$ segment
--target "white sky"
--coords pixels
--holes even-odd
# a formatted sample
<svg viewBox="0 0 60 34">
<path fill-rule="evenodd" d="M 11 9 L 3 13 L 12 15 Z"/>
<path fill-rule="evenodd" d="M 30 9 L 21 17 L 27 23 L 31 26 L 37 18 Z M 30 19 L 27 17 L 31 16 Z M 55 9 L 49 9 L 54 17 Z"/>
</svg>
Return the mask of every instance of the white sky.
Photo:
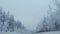
<svg viewBox="0 0 60 34">
<path fill-rule="evenodd" d="M 16 20 L 20 20 L 28 29 L 33 30 L 35 29 L 37 25 L 40 21 L 43 15 L 47 13 L 46 12 L 48 8 L 48 6 L 51 2 L 50 1 L 52 0 L 0 0 L 0 7 L 1 7 L 6 11 L 8 11 L 9 10 L 11 14 L 13 14 L 14 15 Z"/>
</svg>

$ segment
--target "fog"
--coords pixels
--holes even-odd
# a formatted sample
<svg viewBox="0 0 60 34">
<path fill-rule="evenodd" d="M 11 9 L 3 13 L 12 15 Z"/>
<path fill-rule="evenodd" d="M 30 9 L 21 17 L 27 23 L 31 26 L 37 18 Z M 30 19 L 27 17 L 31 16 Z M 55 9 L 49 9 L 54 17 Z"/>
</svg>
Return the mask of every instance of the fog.
<svg viewBox="0 0 60 34">
<path fill-rule="evenodd" d="M 40 24 L 40 20 L 41 20 L 43 16 L 47 14 L 48 6 L 49 5 L 51 4 L 51 0 L 0 0 L 0 7 L 1 7 L 6 11 L 10 11 L 10 13 L 14 15 L 16 20 L 18 20 L 22 22 L 22 24 L 23 24 L 28 28 L 26 29 L 33 30 L 36 28 L 36 27 L 39 22 Z"/>
</svg>

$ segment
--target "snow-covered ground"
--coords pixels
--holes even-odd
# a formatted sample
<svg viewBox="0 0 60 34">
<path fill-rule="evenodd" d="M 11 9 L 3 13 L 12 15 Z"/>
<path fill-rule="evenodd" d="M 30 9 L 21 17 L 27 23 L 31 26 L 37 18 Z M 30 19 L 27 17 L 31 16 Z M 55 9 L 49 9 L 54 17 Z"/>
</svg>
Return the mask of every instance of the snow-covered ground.
<svg viewBox="0 0 60 34">
<path fill-rule="evenodd" d="M 0 32 L 0 34 L 32 34 L 32 33 L 18 33 L 18 32 Z M 35 33 L 35 34 L 60 34 L 60 31 L 55 31 L 55 32 L 43 32 L 43 33 Z M 34 33 L 33 34 L 34 34 Z"/>
<path fill-rule="evenodd" d="M 31 33 L 23 33 L 11 32 L 0 32 L 0 34 L 33 34 Z"/>
<path fill-rule="evenodd" d="M 37 33 L 38 34 L 60 34 L 60 31 L 57 31 L 53 32 L 49 32 Z"/>
</svg>

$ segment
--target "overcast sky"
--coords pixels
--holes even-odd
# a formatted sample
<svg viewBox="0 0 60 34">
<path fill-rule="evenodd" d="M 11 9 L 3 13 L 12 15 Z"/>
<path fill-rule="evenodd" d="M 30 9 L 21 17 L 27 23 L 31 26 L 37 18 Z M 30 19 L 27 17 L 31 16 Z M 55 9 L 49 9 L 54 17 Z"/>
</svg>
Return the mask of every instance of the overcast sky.
<svg viewBox="0 0 60 34">
<path fill-rule="evenodd" d="M 16 20 L 20 20 L 22 23 L 23 24 L 29 29 L 35 29 L 37 25 L 40 21 L 42 19 L 43 15 L 47 13 L 46 11 L 48 10 L 48 6 L 51 2 L 51 0 L 0 0 L 0 7 L 1 7 L 6 11 L 8 11 L 9 10 L 11 14 L 13 14 L 14 15 Z"/>
</svg>

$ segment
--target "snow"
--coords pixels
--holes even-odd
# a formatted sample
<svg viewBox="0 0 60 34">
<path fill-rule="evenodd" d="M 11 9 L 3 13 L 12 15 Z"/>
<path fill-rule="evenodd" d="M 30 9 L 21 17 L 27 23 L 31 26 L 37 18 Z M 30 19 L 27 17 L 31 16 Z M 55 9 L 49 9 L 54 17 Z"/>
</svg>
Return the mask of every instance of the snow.
<svg viewBox="0 0 60 34">
<path fill-rule="evenodd" d="M 31 33 L 24 33 L 12 32 L 0 32 L 0 34 L 33 34 Z"/>
<path fill-rule="evenodd" d="M 60 34 L 60 31 L 56 31 L 54 32 L 50 32 L 38 33 L 36 34 Z"/>
<path fill-rule="evenodd" d="M 0 32 L 0 34 L 32 34 L 32 33 L 18 33 L 18 32 Z M 55 32 L 43 32 L 43 33 L 35 33 L 35 34 L 60 34 L 60 31 L 55 31 Z M 34 33 L 33 34 L 34 34 Z"/>
</svg>

